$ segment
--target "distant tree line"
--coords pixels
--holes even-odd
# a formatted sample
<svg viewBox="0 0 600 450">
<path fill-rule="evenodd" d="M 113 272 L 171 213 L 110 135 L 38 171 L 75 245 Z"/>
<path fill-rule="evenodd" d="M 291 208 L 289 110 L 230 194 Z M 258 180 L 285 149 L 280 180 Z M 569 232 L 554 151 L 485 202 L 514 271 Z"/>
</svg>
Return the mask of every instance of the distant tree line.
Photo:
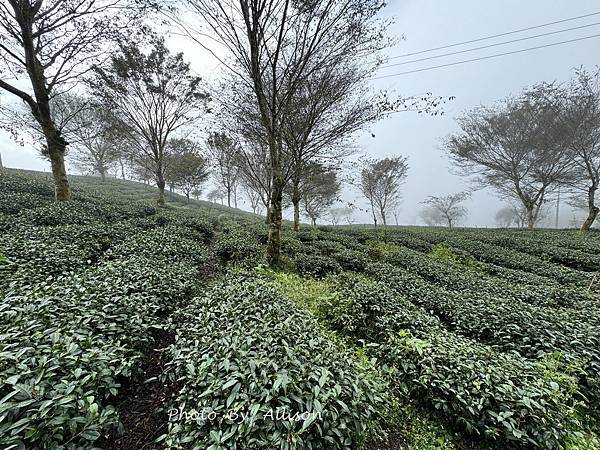
<svg viewBox="0 0 600 450">
<path fill-rule="evenodd" d="M 550 83 L 541 83 L 525 90 L 518 96 L 504 99 L 491 106 L 481 106 L 466 113 L 458 119 L 460 131 L 448 137 L 444 145 L 455 165 L 479 187 L 491 187 L 503 198 L 517 205 L 499 212 L 498 220 L 504 224 L 525 223 L 529 229 L 534 228 L 549 197 L 560 189 L 568 194 L 572 204 L 586 204 L 587 216 L 581 226 L 582 232 L 587 232 L 595 221 L 600 210 L 596 194 L 600 185 L 600 72 L 591 73 L 580 68 L 572 80 L 564 84 Z"/>
</svg>

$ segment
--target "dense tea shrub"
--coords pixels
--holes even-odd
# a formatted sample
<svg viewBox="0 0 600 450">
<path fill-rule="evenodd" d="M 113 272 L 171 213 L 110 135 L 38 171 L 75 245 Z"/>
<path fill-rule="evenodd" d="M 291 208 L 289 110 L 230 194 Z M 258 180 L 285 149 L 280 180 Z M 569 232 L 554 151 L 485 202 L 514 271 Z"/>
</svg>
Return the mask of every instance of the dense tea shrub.
<svg viewBox="0 0 600 450">
<path fill-rule="evenodd" d="M 351 338 L 375 344 L 368 347 L 381 358 L 396 367 L 398 386 L 412 397 L 423 400 L 442 412 L 445 418 L 466 431 L 494 440 L 506 441 L 519 448 L 534 446 L 558 448 L 563 439 L 579 425 L 576 416 L 576 380 L 558 371 L 555 365 L 531 362 L 515 354 L 498 352 L 492 348 L 446 331 L 439 321 L 420 308 L 399 296 L 383 284 L 360 277 L 342 276 L 329 279 L 339 290 L 339 295 L 332 297 L 321 305 L 321 313 L 334 329 Z"/>
<path fill-rule="evenodd" d="M 181 416 L 170 424 L 166 442 L 173 447 L 181 446 L 201 450 L 209 448 L 236 449 L 257 448 L 297 449 L 358 449 L 368 432 L 377 430 L 374 422 L 383 406 L 385 387 L 368 366 L 364 366 L 330 339 L 311 315 L 281 295 L 269 281 L 259 278 L 254 273 L 249 276 L 242 274 L 231 274 L 188 307 L 174 315 L 177 339 L 170 351 L 169 376 L 183 385 L 173 406 L 191 413 L 214 412 L 217 418 L 194 421 Z M 249 414 L 252 418 L 239 423 L 222 417 L 232 410 Z M 276 411 L 290 415 L 306 413 L 300 421 L 277 420 Z"/>
<path fill-rule="evenodd" d="M 303 254 L 301 253 L 294 256 L 293 259 L 296 269 L 299 274 L 315 276 L 316 277 L 322 277 L 330 273 L 336 273 L 341 271 L 342 269 L 339 263 L 333 258 L 324 256 L 309 254 Z"/>
</svg>

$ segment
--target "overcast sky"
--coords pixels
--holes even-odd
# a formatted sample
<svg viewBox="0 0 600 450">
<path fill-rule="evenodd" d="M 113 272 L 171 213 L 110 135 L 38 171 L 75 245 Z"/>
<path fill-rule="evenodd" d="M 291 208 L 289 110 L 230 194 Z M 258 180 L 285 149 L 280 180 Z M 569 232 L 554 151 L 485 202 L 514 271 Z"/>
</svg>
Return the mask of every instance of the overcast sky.
<svg viewBox="0 0 600 450">
<path fill-rule="evenodd" d="M 451 193 L 466 189 L 469 183 L 450 172 L 451 168 L 440 146 L 442 138 L 457 129 L 454 118 L 463 111 L 481 104 L 488 104 L 540 81 L 564 81 L 571 77 L 572 69 L 582 65 L 590 69 L 598 65 L 600 37 L 491 59 L 371 81 L 376 89 L 388 89 L 405 96 L 427 92 L 446 97 L 455 96 L 455 100 L 443 106 L 445 115 L 433 117 L 409 113 L 399 113 L 377 124 L 359 138 L 363 152 L 378 158 L 401 154 L 409 157 L 410 172 L 404 189 L 404 198 L 400 220 L 406 224 L 419 223 L 420 202 L 428 195 Z M 391 57 L 537 25 L 600 11 L 598 1 L 503 0 L 496 2 L 469 0 L 452 1 L 442 0 L 390 0 L 385 14 L 396 20 L 390 30 L 390 35 L 406 37 L 387 53 Z M 466 53 L 383 69 L 379 75 L 387 75 L 578 38 L 600 33 L 600 24 L 581 29 Z M 49 171 L 49 165 L 38 157 L 33 149 L 16 145 L 7 134 L 0 134 L 0 149 L 5 166 Z M 390 61 L 396 63 L 578 26 L 600 22 L 600 14 L 577 20 L 463 46 Z M 478 191 L 466 205 L 469 210 L 468 224 L 474 226 L 494 226 L 494 214 L 503 205 L 492 192 Z M 184 52 L 196 71 L 209 79 L 217 77 L 220 69 L 217 63 L 196 45 L 177 38 L 168 40 L 172 50 Z M 566 225 L 573 214 L 565 204 L 561 218 L 562 225 Z M 358 195 L 347 188 L 343 196 L 349 200 L 359 199 Z M 358 212 L 355 217 L 362 222 L 370 221 L 368 214 Z"/>
</svg>

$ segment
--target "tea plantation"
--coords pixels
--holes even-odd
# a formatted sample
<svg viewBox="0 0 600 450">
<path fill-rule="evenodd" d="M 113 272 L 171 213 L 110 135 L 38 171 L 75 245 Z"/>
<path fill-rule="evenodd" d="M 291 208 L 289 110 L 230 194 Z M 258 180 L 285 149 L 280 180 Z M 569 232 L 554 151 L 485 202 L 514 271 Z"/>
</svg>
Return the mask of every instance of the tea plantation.
<svg viewBox="0 0 600 450">
<path fill-rule="evenodd" d="M 276 272 L 265 267 L 262 253 L 268 235 L 263 219 L 243 212 L 171 195 L 165 208 L 153 207 L 153 189 L 138 183 L 73 176 L 74 201 L 54 204 L 52 184 L 41 174 L 5 170 L 0 181 L 0 449 L 479 449 L 600 449 L 600 232 L 583 237 L 574 231 L 462 230 L 393 227 L 373 229 L 362 226 L 286 229 L 283 246 L 287 269 Z"/>
</svg>

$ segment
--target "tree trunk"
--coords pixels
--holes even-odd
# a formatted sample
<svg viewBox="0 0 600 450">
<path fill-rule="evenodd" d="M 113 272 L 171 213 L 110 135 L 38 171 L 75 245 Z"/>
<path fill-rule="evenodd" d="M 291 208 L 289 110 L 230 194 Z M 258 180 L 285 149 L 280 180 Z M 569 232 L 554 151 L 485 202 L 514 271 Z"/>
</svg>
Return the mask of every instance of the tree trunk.
<svg viewBox="0 0 600 450">
<path fill-rule="evenodd" d="M 593 186 L 589 188 L 588 193 L 588 216 L 582 225 L 580 231 L 584 233 L 588 233 L 590 229 L 599 213 L 600 213 L 600 209 L 595 204 L 595 193 L 597 189 L 597 185 L 594 184 Z"/>
<path fill-rule="evenodd" d="M 383 208 L 380 209 L 380 213 L 382 220 L 383 226 L 385 227 L 387 225 L 386 220 L 386 216 L 385 212 Z"/>
<path fill-rule="evenodd" d="M 316 218 L 315 217 L 311 218 L 312 220 L 312 226 L 315 227 L 316 227 Z"/>
<path fill-rule="evenodd" d="M 189 205 L 190 201 L 190 193 L 188 192 L 186 192 L 187 202 Z"/>
<path fill-rule="evenodd" d="M 159 172 L 157 175 L 157 186 L 159 190 L 158 204 L 162 206 L 165 205 L 165 186 L 166 184 L 163 175 Z"/>
<path fill-rule="evenodd" d="M 529 230 L 533 230 L 535 225 L 534 207 L 527 207 L 527 226 Z"/>
<path fill-rule="evenodd" d="M 280 268 L 280 262 L 281 238 L 282 214 L 282 205 L 283 191 L 285 184 L 280 168 L 274 171 L 272 190 L 269 227 L 269 233 L 267 247 L 267 260 L 271 268 Z"/>
<path fill-rule="evenodd" d="M 106 178 L 106 174 L 105 171 L 100 171 L 100 175 L 102 183 L 104 183 Z"/>
<path fill-rule="evenodd" d="M 66 149 L 66 141 L 56 132 L 50 132 L 50 136 L 46 135 L 48 154 L 51 164 L 51 165 L 55 188 L 55 198 L 57 202 L 70 200 L 71 194 L 69 183 L 66 172 L 64 157 Z"/>
<path fill-rule="evenodd" d="M 300 180 L 298 176 L 295 176 L 293 180 L 293 185 L 292 200 L 294 212 L 294 231 L 299 231 L 300 221 L 300 203 L 301 199 L 300 195 L 299 186 Z"/>
<path fill-rule="evenodd" d="M 227 203 L 228 207 L 231 207 L 231 188 L 228 188 L 227 191 Z"/>
<path fill-rule="evenodd" d="M 123 160 L 119 160 L 120 165 L 121 169 L 121 174 L 123 181 L 125 178 L 125 174 L 124 165 L 122 161 Z"/>
</svg>

